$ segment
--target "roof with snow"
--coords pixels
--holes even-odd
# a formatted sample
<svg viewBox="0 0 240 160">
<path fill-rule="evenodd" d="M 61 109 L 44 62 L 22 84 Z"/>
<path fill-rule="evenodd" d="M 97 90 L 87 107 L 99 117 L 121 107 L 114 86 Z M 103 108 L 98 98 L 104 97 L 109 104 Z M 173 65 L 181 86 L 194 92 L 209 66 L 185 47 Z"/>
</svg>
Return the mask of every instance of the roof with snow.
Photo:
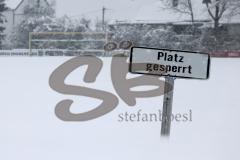
<svg viewBox="0 0 240 160">
<path fill-rule="evenodd" d="M 25 0 L 10 0 L 6 1 L 8 7 L 12 10 L 16 10 Z M 46 1 L 48 4 L 48 1 L 47 0 L 43 0 Z"/>
</svg>

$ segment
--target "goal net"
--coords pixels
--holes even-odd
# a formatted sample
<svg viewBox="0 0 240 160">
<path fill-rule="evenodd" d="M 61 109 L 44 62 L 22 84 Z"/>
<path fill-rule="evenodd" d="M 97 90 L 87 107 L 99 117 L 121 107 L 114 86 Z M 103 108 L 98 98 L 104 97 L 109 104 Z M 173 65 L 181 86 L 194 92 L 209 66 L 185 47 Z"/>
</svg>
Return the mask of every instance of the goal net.
<svg viewBox="0 0 240 160">
<path fill-rule="evenodd" d="M 110 35 L 108 33 L 102 32 L 33 32 L 29 33 L 29 51 L 30 55 L 35 55 L 39 56 L 43 55 L 54 56 L 70 56 L 89 55 L 104 56 L 106 53 L 104 49 L 104 46 L 108 43 Z"/>
</svg>

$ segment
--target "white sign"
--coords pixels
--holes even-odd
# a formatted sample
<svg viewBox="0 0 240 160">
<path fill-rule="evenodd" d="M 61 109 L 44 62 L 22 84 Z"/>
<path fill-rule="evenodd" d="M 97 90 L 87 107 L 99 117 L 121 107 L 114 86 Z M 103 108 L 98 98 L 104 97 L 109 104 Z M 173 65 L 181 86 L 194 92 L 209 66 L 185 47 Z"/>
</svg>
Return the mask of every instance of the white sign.
<svg viewBox="0 0 240 160">
<path fill-rule="evenodd" d="M 130 72 L 134 73 L 145 74 L 157 75 L 164 76 L 168 76 L 186 78 L 204 79 L 208 79 L 209 75 L 210 61 L 210 57 L 207 53 L 203 53 L 184 51 L 173 50 L 161 49 L 148 48 L 138 47 L 133 47 L 131 51 L 130 60 Z"/>
</svg>

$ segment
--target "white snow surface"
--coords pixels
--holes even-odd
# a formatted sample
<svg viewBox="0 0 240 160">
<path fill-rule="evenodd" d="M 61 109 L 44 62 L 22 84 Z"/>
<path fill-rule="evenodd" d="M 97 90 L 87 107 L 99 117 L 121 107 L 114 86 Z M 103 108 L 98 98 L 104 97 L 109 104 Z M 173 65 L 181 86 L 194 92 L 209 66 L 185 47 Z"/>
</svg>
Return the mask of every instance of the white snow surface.
<svg viewBox="0 0 240 160">
<path fill-rule="evenodd" d="M 76 112 L 89 109 L 99 103 L 94 99 L 64 95 L 57 93 L 50 88 L 48 82 L 50 74 L 60 65 L 70 59 L 69 57 L 45 57 L 41 58 L 11 57 L 0 58 L 0 71 L 1 75 L 0 82 L 0 124 L 1 128 L 0 139 L 0 160 L 7 160 L 95 160 L 126 160 L 130 159 L 147 160 L 147 159 L 154 160 L 223 160 L 229 159 L 236 160 L 240 159 L 240 154 L 239 150 L 240 146 L 240 95 L 238 91 L 240 87 L 240 75 L 238 70 L 240 67 L 240 63 L 239 59 L 212 59 L 210 79 L 205 81 L 177 79 L 175 84 L 173 111 L 175 113 L 184 113 L 191 109 L 193 113 L 193 122 L 174 122 L 172 125 L 171 136 L 169 140 L 160 138 L 160 132 L 161 126 L 160 122 L 145 123 L 141 122 L 130 123 L 124 122 L 118 122 L 118 114 L 125 112 L 135 112 L 140 109 L 145 112 L 155 112 L 162 107 L 162 97 L 146 98 L 138 99 L 136 107 L 129 107 L 121 99 L 117 109 L 103 117 L 89 122 L 64 122 L 60 120 L 55 116 L 54 111 L 55 105 L 61 100 L 70 98 L 75 100 L 72 110 Z M 110 77 L 110 66 L 111 58 L 102 58 L 104 62 L 104 66 L 96 82 L 92 84 L 87 84 L 86 86 L 115 93 Z M 73 72 L 67 79 L 68 83 L 83 85 L 82 78 L 86 68 L 83 67 Z"/>
</svg>

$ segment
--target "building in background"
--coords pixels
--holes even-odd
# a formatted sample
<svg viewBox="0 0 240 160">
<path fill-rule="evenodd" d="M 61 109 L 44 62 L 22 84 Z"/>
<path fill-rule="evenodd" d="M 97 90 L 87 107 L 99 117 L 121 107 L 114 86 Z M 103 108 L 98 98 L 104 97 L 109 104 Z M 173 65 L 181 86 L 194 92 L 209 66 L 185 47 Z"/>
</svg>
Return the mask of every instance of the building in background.
<svg viewBox="0 0 240 160">
<path fill-rule="evenodd" d="M 10 8 L 2 14 L 4 15 L 6 19 L 6 23 L 4 23 L 5 30 L 4 33 L 6 36 L 7 38 L 10 35 L 13 30 L 14 27 L 21 23 L 24 18 L 24 10 L 26 6 L 36 5 L 43 6 L 48 6 L 49 4 L 50 3 L 46 0 L 21 0 L 17 5 L 15 8 Z"/>
</svg>

